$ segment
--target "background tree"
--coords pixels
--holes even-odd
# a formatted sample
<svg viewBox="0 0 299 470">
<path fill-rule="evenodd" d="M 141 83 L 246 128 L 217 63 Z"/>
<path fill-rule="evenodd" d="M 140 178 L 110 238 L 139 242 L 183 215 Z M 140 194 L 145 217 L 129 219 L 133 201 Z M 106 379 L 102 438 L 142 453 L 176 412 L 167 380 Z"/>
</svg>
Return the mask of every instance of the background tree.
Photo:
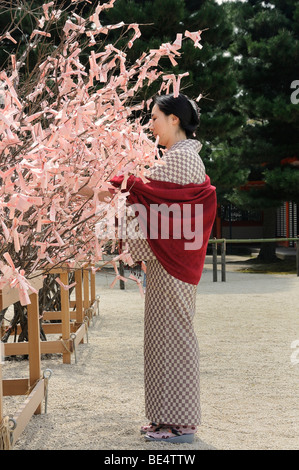
<svg viewBox="0 0 299 470">
<path fill-rule="evenodd" d="M 238 80 L 240 87 L 239 106 L 246 119 L 242 133 L 234 139 L 234 144 L 241 149 L 243 165 L 250 170 L 249 181 L 260 181 L 265 183 L 244 191 L 236 189 L 230 200 L 239 207 L 260 209 L 264 211 L 264 237 L 275 237 L 277 207 L 285 201 L 299 202 L 299 169 L 292 164 L 298 158 L 299 140 L 299 106 L 291 102 L 291 83 L 299 77 L 299 30 L 298 26 L 299 10 L 299 2 L 274 0 L 269 1 L 249 0 L 244 3 L 240 2 L 232 3 L 228 6 L 236 30 L 235 39 L 231 46 L 232 53 L 237 58 L 238 68 Z M 262 244 L 260 258 L 268 260 L 274 256 L 275 246 Z"/>
<path fill-rule="evenodd" d="M 235 64 L 229 49 L 233 40 L 233 28 L 224 7 L 213 0 L 190 1 L 186 0 L 116 0 L 114 8 L 105 12 L 105 21 L 116 23 L 122 20 L 127 23 L 138 22 L 143 35 L 137 40 L 133 51 L 127 51 L 129 61 L 133 62 L 137 59 L 137 55 L 151 48 L 155 48 L 161 42 L 173 41 L 178 32 L 203 30 L 202 41 L 203 48 L 194 48 L 190 42 L 183 41 L 182 56 L 177 66 L 173 66 L 164 58 L 160 63 L 161 68 L 167 73 L 179 74 L 188 71 L 190 75 L 182 78 L 181 91 L 195 99 L 201 94 L 199 105 L 201 109 L 201 123 L 197 136 L 203 145 L 201 154 L 212 181 L 217 187 L 218 202 L 225 202 L 235 187 L 245 182 L 248 174 L 241 163 L 241 157 L 239 147 L 233 145 L 233 138 L 239 133 L 244 120 L 238 108 L 237 95 L 238 90 L 235 72 Z M 145 99 L 158 91 L 160 84 L 156 81 L 152 87 L 144 87 L 140 92 Z"/>
</svg>

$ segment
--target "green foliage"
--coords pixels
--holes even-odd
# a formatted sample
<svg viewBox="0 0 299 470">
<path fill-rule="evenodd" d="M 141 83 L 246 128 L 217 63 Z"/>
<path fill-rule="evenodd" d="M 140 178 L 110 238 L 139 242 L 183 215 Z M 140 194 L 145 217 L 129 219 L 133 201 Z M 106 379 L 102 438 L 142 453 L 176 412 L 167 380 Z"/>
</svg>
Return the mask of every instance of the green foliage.
<svg viewBox="0 0 299 470">
<path fill-rule="evenodd" d="M 285 200 L 291 200 L 298 203 L 299 201 L 299 193 L 298 189 L 299 181 L 299 169 L 295 168 L 291 168 L 289 165 L 285 167 L 278 167 L 271 170 L 265 170 L 265 181 L 273 191 L 279 194 Z"/>
<path fill-rule="evenodd" d="M 217 195 L 218 201 L 226 202 L 232 193 L 232 188 L 241 186 L 248 179 L 249 169 L 240 167 L 240 152 L 238 148 L 233 148 L 227 144 L 223 144 L 218 147 L 213 149 L 211 159 L 206 161 L 206 170 L 208 174 L 212 174 L 215 180 L 219 181 L 217 188 Z"/>
<path fill-rule="evenodd" d="M 182 79 L 180 90 L 192 98 L 197 98 L 201 93 L 203 97 L 199 102 L 201 110 L 201 122 L 197 137 L 204 144 L 201 154 L 213 183 L 217 186 L 218 200 L 231 191 L 234 186 L 244 182 L 246 171 L 237 169 L 241 166 L 241 155 L 232 148 L 229 142 L 232 137 L 238 135 L 244 120 L 237 103 L 237 88 L 235 64 L 229 50 L 232 41 L 233 29 L 231 22 L 225 13 L 224 7 L 213 0 L 200 1 L 174 0 L 147 0 L 143 2 L 135 0 L 116 0 L 114 8 L 106 12 L 106 21 L 110 23 L 122 21 L 129 23 L 135 22 L 141 24 L 142 37 L 136 41 L 138 53 L 153 48 L 162 42 L 171 42 L 175 40 L 177 32 L 183 33 L 187 30 L 191 32 L 202 29 L 202 49 L 196 49 L 190 40 L 183 39 L 182 54 L 177 66 L 173 67 L 167 59 L 161 62 L 164 71 L 177 74 L 189 71 L 189 76 Z M 154 87 L 144 88 L 143 95 L 146 99 L 156 93 L 158 89 L 157 83 Z M 137 59 L 135 46 L 135 52 L 127 50 L 127 61 L 133 61 Z M 223 171 L 219 168 L 223 163 Z"/>
<path fill-rule="evenodd" d="M 240 91 L 238 103 L 247 118 L 247 122 L 242 131 L 242 138 L 237 140 L 241 147 L 243 163 L 250 171 L 249 179 L 254 180 L 258 170 L 260 179 L 266 183 L 263 189 L 253 190 L 243 195 L 236 188 L 230 200 L 243 205 L 262 208 L 280 205 L 285 200 L 298 200 L 299 196 L 298 171 L 293 167 L 282 167 L 281 161 L 298 155 L 299 143 L 299 112 L 298 105 L 292 104 L 290 99 L 292 91 L 290 87 L 293 80 L 299 79 L 299 32 L 298 28 L 299 2 L 287 1 L 252 1 L 243 3 L 237 2 L 229 8 L 236 28 L 236 36 L 231 48 L 233 54 L 238 57 L 238 80 Z"/>
</svg>

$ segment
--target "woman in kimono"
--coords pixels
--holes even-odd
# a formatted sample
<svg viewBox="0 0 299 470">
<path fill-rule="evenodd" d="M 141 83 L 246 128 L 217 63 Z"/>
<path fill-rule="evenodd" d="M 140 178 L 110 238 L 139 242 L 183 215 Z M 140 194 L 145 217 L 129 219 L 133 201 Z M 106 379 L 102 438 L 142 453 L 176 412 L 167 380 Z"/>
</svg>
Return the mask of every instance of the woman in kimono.
<svg viewBox="0 0 299 470">
<path fill-rule="evenodd" d="M 156 97 L 151 116 L 151 130 L 154 136 L 159 138 L 159 144 L 166 149 L 162 159 L 164 165 L 158 164 L 151 170 L 148 183 L 143 183 L 140 179 L 133 176 L 129 177 L 126 190 L 129 194 L 128 201 L 133 208 L 135 203 L 142 204 L 147 210 L 147 219 L 153 205 L 166 204 L 170 209 L 175 204 L 183 210 L 186 205 L 191 207 L 188 222 L 196 239 L 196 229 L 199 218 L 196 207 L 203 207 L 201 231 L 201 244 L 187 247 L 186 243 L 190 243 L 190 239 L 183 236 L 179 238 L 171 232 L 168 238 L 160 234 L 156 237 L 151 237 L 150 224 L 138 217 L 138 222 L 145 236 L 140 238 L 127 236 L 126 240 L 133 262 L 146 261 L 146 280 L 144 334 L 144 360 L 145 414 L 150 423 L 141 427 L 141 431 L 149 441 L 165 441 L 173 443 L 192 443 L 200 421 L 199 348 L 193 325 L 197 286 L 202 273 L 206 250 L 216 211 L 216 201 L 215 190 L 206 174 L 204 165 L 199 155 L 201 144 L 193 137 L 199 122 L 199 111 L 195 102 L 180 93 L 179 96 L 163 95 Z M 115 186 L 121 186 L 124 177 L 116 177 L 110 182 Z"/>
<path fill-rule="evenodd" d="M 151 130 L 155 138 L 159 136 L 159 144 L 167 149 L 162 159 L 164 164 L 155 165 L 149 177 L 150 182 L 146 184 L 133 177 L 128 180 L 127 189 L 130 193 L 129 200 L 130 204 L 141 203 L 149 210 L 152 203 L 182 204 L 203 205 L 203 239 L 200 247 L 186 251 L 183 240 L 169 239 L 152 239 L 148 225 L 146 239 L 127 239 L 129 250 L 134 262 L 146 261 L 146 281 L 144 335 L 144 360 L 145 412 L 150 424 L 141 427 L 141 431 L 149 441 L 192 442 L 200 421 L 199 351 L 197 339 L 193 327 L 197 286 L 201 276 L 208 241 L 215 217 L 216 203 L 215 190 L 205 172 L 205 167 L 199 155 L 201 144 L 192 138 L 199 123 L 199 110 L 195 102 L 181 94 L 176 98 L 172 95 L 157 96 L 152 111 Z M 113 178 L 112 183 L 119 185 L 123 179 Z"/>
</svg>

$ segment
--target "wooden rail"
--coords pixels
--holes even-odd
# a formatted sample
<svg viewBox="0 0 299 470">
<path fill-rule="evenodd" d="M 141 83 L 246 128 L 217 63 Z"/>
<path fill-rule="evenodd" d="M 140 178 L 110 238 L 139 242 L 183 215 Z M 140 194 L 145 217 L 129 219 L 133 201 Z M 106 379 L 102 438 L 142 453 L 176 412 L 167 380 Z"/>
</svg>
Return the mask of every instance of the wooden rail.
<svg viewBox="0 0 299 470">
<path fill-rule="evenodd" d="M 293 237 L 291 238 L 276 238 L 254 239 L 227 239 L 223 238 L 219 239 L 214 238 L 209 240 L 209 244 L 212 244 L 213 264 L 213 282 L 217 282 L 217 266 L 218 262 L 217 257 L 217 245 L 220 245 L 221 249 L 221 278 L 222 282 L 226 282 L 226 246 L 228 243 L 235 244 L 244 243 L 248 244 L 265 243 L 274 243 L 282 241 L 296 241 L 296 270 L 298 278 L 299 276 L 299 237 Z"/>
</svg>

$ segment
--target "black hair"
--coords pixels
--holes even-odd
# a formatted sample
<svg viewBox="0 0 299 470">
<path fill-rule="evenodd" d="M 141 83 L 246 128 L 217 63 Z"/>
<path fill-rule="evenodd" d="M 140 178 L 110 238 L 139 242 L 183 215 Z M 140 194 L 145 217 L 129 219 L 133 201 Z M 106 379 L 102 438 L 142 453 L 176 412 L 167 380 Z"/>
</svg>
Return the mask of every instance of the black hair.
<svg viewBox="0 0 299 470">
<path fill-rule="evenodd" d="M 154 102 L 165 115 L 175 114 L 180 120 L 180 124 L 181 128 L 185 131 L 187 138 L 192 138 L 196 130 L 199 125 L 200 119 L 200 110 L 196 103 L 185 95 L 180 93 L 176 98 L 173 94 L 162 95 L 158 95 L 154 98 Z"/>
</svg>

